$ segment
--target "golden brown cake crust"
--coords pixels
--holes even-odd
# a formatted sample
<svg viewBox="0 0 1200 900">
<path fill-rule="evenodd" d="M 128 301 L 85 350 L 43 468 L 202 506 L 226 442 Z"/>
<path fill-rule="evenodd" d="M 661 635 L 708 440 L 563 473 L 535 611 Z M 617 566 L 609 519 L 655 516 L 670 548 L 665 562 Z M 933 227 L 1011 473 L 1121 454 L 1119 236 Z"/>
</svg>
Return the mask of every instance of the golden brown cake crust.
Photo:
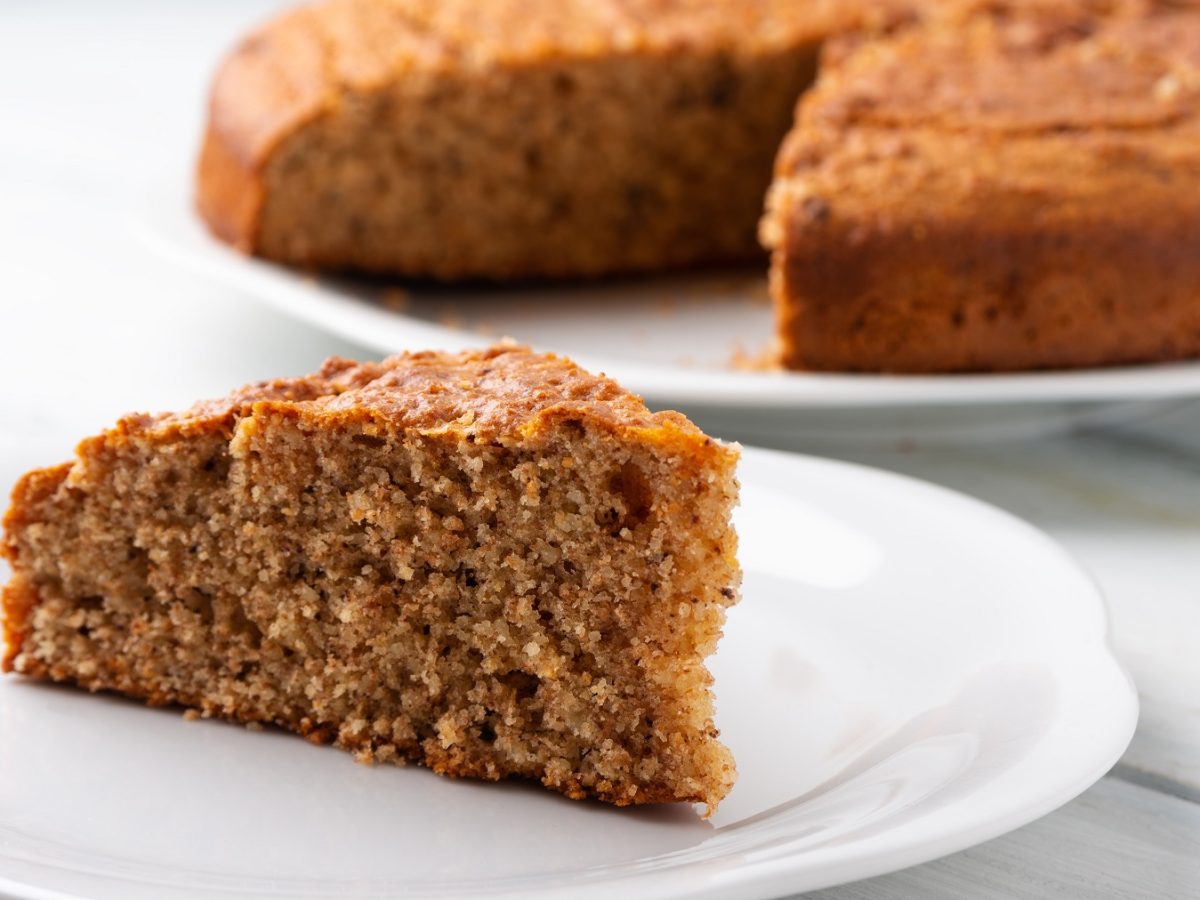
<svg viewBox="0 0 1200 900">
<path fill-rule="evenodd" d="M 1011 370 L 1165 361 L 1200 355 L 1200 256 L 1193 252 L 1200 234 L 1200 154 L 1195 151 L 1200 93 L 1200 14 L 1192 5 L 1145 2 L 980 2 L 952 4 L 924 25 L 834 55 L 818 86 L 801 104 L 797 126 L 783 146 L 762 235 L 774 252 L 772 277 L 785 365 L 800 369 L 912 372 Z"/>
<path fill-rule="evenodd" d="M 316 741 L 335 743 L 370 761 L 417 761 L 445 774 L 486 778 L 527 777 L 574 798 L 595 797 L 618 805 L 691 800 L 714 808 L 735 779 L 732 757 L 717 741 L 705 657 L 712 653 L 739 583 L 730 513 L 736 498 L 736 449 L 714 441 L 677 413 L 650 413 L 639 398 L 559 357 L 503 346 L 460 354 L 414 353 L 363 364 L 333 358 L 311 376 L 258 383 L 177 414 L 127 416 L 106 432 L 82 442 L 72 463 L 27 474 L 16 486 L 0 549 L 14 570 L 3 590 L 4 669 L 247 722 L 274 723 Z"/>
<path fill-rule="evenodd" d="M 15 658 L 27 635 L 30 616 L 37 602 L 37 595 L 32 585 L 13 579 L 0 594 L 0 620 L 2 620 L 3 654 L 0 658 L 0 671 L 12 672 Z M 27 514 L 62 484 L 71 468 L 69 463 L 29 472 L 14 486 L 11 505 L 1 524 L 5 533 L 13 533 L 27 525 Z M 4 543 L 0 543 L 0 555 L 5 555 Z"/>
<path fill-rule="evenodd" d="M 297 379 L 283 379 L 246 386 L 219 400 L 202 402 L 184 413 L 133 420 L 139 428 L 191 427 L 193 423 L 222 419 L 233 412 L 259 402 L 270 402 L 283 407 L 300 407 L 315 417 L 367 416 L 401 429 L 470 431 L 481 439 L 517 435 L 537 427 L 539 419 L 550 414 L 585 416 L 622 427 L 650 428 L 670 425 L 689 436 L 703 438 L 701 431 L 677 413 L 650 414 L 642 401 L 603 375 L 593 375 L 569 360 L 553 354 L 536 354 L 519 347 L 498 346 L 483 350 L 451 354 L 428 351 L 400 354 L 379 363 L 359 363 L 331 357 L 317 373 Z"/>
<path fill-rule="evenodd" d="M 214 81 L 197 176 L 197 206 L 215 234 L 244 251 L 300 265 L 363 269 L 450 279 L 578 276 L 755 257 L 754 226 L 775 148 L 786 128 L 793 99 L 811 78 L 816 45 L 829 34 L 894 19 L 909 1 L 785 0 L 500 0 L 481 4 L 459 0 L 332 0 L 284 13 L 245 39 L 224 62 Z M 404 128 L 422 128 L 428 147 L 412 145 L 403 136 Z M 354 128 L 373 135 L 378 145 L 352 137 Z M 317 217 L 337 223 L 318 230 Z M 408 160 L 389 169 L 393 156 Z"/>
</svg>

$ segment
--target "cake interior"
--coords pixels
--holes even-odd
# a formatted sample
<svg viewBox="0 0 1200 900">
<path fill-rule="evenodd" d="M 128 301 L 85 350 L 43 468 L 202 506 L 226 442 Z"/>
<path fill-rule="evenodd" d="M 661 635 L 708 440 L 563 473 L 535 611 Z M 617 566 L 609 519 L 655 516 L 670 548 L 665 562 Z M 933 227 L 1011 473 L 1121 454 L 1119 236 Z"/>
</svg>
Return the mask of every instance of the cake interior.
<svg viewBox="0 0 1200 900">
<path fill-rule="evenodd" d="M 776 149 L 791 123 L 795 100 L 815 77 L 817 44 L 751 53 L 719 53 L 696 48 L 540 61 L 536 64 L 475 70 L 465 62 L 434 75 L 405 77 L 386 87 L 345 92 L 336 106 L 283 142 L 263 172 L 267 187 L 258 238 L 263 255 L 290 262 L 449 279 L 582 276 L 760 259 L 764 256 L 755 235 Z"/>
<path fill-rule="evenodd" d="M 320 420 L 294 405 L 260 403 L 209 428 L 130 423 L 82 444 L 77 462 L 25 476 L 6 524 L 15 577 L 7 587 L 8 668 L 248 722 L 273 723 L 353 750 L 364 760 L 415 760 L 447 773 L 483 777 L 526 776 L 572 796 L 593 795 L 619 804 L 689 799 L 714 804 L 733 782 L 733 760 L 715 738 L 705 656 L 713 651 L 738 581 L 729 513 L 734 500 L 733 451 L 691 461 L 653 439 L 614 441 L 610 425 L 589 417 L 563 418 L 523 439 L 484 439 L 453 428 L 426 432 L 398 429 L 369 415 Z"/>
</svg>

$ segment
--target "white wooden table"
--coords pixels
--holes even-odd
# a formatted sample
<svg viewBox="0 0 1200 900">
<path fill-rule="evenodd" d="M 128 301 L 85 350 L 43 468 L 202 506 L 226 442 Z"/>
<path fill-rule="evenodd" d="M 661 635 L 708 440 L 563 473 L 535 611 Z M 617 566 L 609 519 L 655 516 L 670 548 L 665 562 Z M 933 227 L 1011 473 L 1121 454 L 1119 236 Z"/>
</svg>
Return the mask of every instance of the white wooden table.
<svg viewBox="0 0 1200 900">
<path fill-rule="evenodd" d="M 65 458 L 74 439 L 132 408 L 167 409 L 251 380 L 312 369 L 328 354 L 367 355 L 366 351 L 264 311 L 244 298 L 193 279 L 149 254 L 134 236 L 131 217 L 148 191 L 186 170 L 194 152 L 202 100 L 215 57 L 236 34 L 279 3 L 268 0 L 183 5 L 126 0 L 100 8 L 83 2 L 0 6 L 0 438 L 0 460 L 6 474 Z M 1143 705 L 1141 727 L 1120 766 L 1081 798 L 1033 825 L 957 856 L 871 881 L 821 892 L 822 899 L 890 898 L 1200 897 L 1200 407 L 1198 402 L 1134 426 L 1034 442 L 895 453 L 847 451 L 838 455 L 949 485 L 1007 508 L 1055 535 L 1091 569 L 1110 598 L 1117 650 L 1138 683 Z"/>
</svg>

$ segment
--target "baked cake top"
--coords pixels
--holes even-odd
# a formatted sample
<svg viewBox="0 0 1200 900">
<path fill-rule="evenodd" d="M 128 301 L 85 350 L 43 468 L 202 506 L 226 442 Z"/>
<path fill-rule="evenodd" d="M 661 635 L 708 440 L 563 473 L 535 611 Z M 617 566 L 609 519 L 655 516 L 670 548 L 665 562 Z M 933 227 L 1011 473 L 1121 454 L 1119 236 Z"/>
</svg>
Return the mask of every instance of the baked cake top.
<svg viewBox="0 0 1200 900">
<path fill-rule="evenodd" d="M 452 72 L 486 71 L 495 67 L 551 65 L 568 59 L 616 62 L 623 56 L 689 51 L 774 52 L 810 43 L 838 31 L 891 18 L 916 0 L 738 0 L 493 0 L 330 0 L 285 12 L 244 39 L 224 62 L 214 83 L 210 106 L 212 126 L 247 165 L 259 162 L 289 132 L 347 100 L 400 82 L 415 91 L 434 89 L 430 76 Z"/>
<path fill-rule="evenodd" d="M 971 229 L 985 221 L 992 234 L 1028 232 L 1031 203 L 1042 221 L 1066 229 L 1107 227 L 1095 210 L 1120 209 L 1124 218 L 1166 227 L 1195 219 L 1187 200 L 1200 185 L 1200 155 L 1196 152 L 1200 105 L 1200 5 L 1150 0 L 958 0 L 940 7 L 925 21 L 871 41 L 834 46 L 817 85 L 802 102 L 799 121 L 782 146 L 761 235 L 768 248 L 803 242 L 814 230 L 847 229 L 850 241 L 870 240 L 862 222 L 880 236 L 914 219 L 931 228 L 955 221 Z"/>
<path fill-rule="evenodd" d="M 703 443 L 712 441 L 682 415 L 672 412 L 650 413 L 641 398 L 625 390 L 607 377 L 591 374 L 568 359 L 519 347 L 502 345 L 483 350 L 456 353 L 422 352 L 397 354 L 381 362 L 358 363 L 338 358 L 329 358 L 319 371 L 299 378 L 281 379 L 248 385 L 220 399 L 202 402 L 181 413 L 126 416 L 116 430 L 141 433 L 215 427 L 231 418 L 247 414 L 257 404 L 268 404 L 276 410 L 300 412 L 324 421 L 374 421 L 393 428 L 427 432 L 456 432 L 468 439 L 518 437 L 538 428 L 550 419 L 584 418 L 626 430 L 631 429 Z"/>
<path fill-rule="evenodd" d="M 820 84 L 805 105 L 804 123 L 838 126 L 929 127 L 981 133 L 1015 133 L 1099 129 L 1134 129 L 1165 125 L 1194 117 L 1200 105 L 1200 18 L 1197 4 L 1147 0 L 1077 0 L 1067 3 L 1044 0 L 965 0 L 939 7 L 925 25 L 901 31 L 893 37 L 867 42 L 826 68 Z"/>
</svg>

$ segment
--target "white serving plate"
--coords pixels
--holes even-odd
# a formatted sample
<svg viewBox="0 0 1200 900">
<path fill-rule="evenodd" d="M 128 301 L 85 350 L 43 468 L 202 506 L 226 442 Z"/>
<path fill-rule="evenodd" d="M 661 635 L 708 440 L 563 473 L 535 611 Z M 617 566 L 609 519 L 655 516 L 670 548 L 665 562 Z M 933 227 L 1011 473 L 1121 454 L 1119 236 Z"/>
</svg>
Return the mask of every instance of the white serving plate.
<svg viewBox="0 0 1200 900">
<path fill-rule="evenodd" d="M 1130 420 L 1155 412 L 1165 403 L 1200 394 L 1200 362 L 1078 371 L 988 375 L 884 376 L 746 371 L 735 358 L 752 357 L 769 346 L 774 325 L 763 272 L 749 272 L 621 280 L 587 285 L 498 288 L 397 287 L 385 281 L 314 276 L 243 255 L 212 238 L 190 208 L 187 177 L 169 178 L 145 205 L 136 227 L 152 247 L 196 272 L 286 314 L 383 353 L 407 349 L 460 349 L 510 337 L 539 348 L 567 354 L 592 370 L 604 371 L 657 406 L 679 407 L 704 425 L 745 440 L 777 441 L 795 438 L 808 445 L 927 443 L 1023 438 L 1075 427 Z"/>
<path fill-rule="evenodd" d="M 745 499 L 737 515 L 746 575 L 743 602 L 733 610 L 713 666 L 720 729 L 738 761 L 740 780 L 709 822 L 684 805 L 621 810 L 575 802 L 522 783 L 483 784 L 440 778 L 421 768 L 362 767 L 347 754 L 274 731 L 257 733 L 219 722 L 186 722 L 179 713 L 7 676 L 0 680 L 0 894 L 17 898 L 157 900 L 335 896 L 341 898 L 487 896 L 539 898 L 773 897 L 869 877 L 963 849 L 1031 821 L 1079 794 L 1119 759 L 1138 717 L 1134 687 L 1108 648 L 1105 608 L 1094 584 L 1051 539 L 1007 514 L 952 492 L 872 469 L 749 449 L 740 469 Z"/>
</svg>

